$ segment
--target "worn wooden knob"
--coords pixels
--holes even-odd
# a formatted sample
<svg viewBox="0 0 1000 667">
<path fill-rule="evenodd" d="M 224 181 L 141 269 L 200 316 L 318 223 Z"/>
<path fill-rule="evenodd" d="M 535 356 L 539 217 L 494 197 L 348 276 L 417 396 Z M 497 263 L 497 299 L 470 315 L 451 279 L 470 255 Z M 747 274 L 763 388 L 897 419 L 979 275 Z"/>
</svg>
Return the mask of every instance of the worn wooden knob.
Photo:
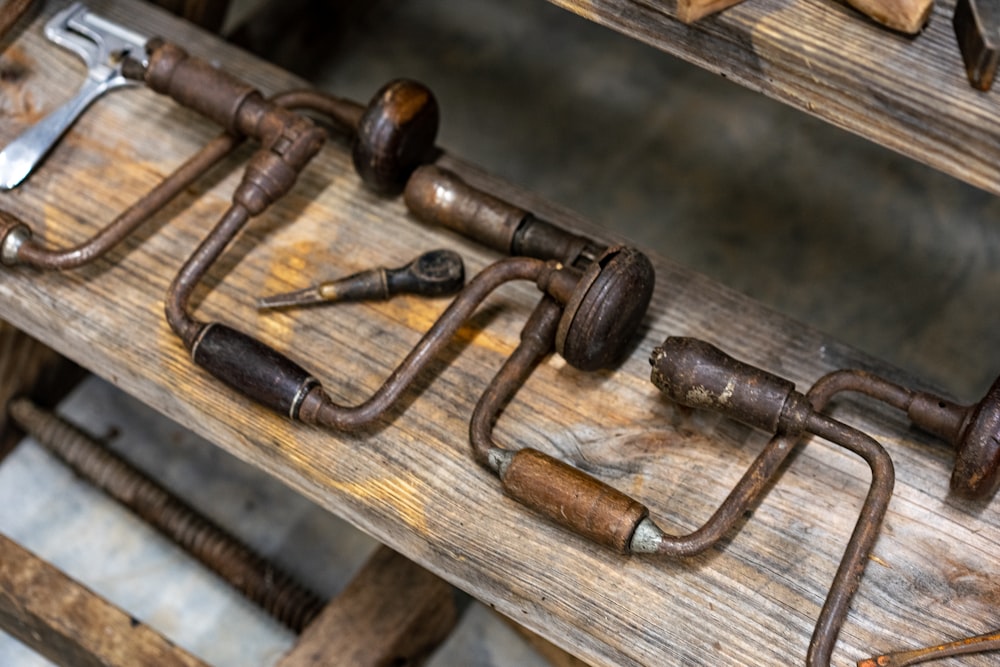
<svg viewBox="0 0 1000 667">
<path fill-rule="evenodd" d="M 609 249 L 587 268 L 566 304 L 556 335 L 556 350 L 574 367 L 588 371 L 611 367 L 623 357 L 635 335 L 651 299 L 655 277 L 653 266 L 647 257 L 636 249 L 617 245 Z"/>
<path fill-rule="evenodd" d="M 421 83 L 405 79 L 397 79 L 386 84 L 376 93 L 362 115 L 358 126 L 353 152 L 354 167 L 364 183 L 377 192 L 384 194 L 397 194 L 401 192 L 410 174 L 420 165 L 432 159 L 439 125 L 439 107 L 431 91 Z"/>
<path fill-rule="evenodd" d="M 951 488 L 954 493 L 969 498 L 986 500 L 992 497 L 1000 486 L 1000 377 L 993 385 L 981 401 L 970 406 L 957 405 L 933 393 L 915 392 L 906 407 L 908 416 L 916 426 L 946 441 L 955 449 L 956 457 L 951 478 Z"/>
<path fill-rule="evenodd" d="M 956 460 L 951 479 L 951 487 L 954 492 L 967 497 L 986 499 L 992 497 L 1000 486 L 1000 378 L 998 378 L 983 399 L 971 409 L 956 444 Z"/>
</svg>

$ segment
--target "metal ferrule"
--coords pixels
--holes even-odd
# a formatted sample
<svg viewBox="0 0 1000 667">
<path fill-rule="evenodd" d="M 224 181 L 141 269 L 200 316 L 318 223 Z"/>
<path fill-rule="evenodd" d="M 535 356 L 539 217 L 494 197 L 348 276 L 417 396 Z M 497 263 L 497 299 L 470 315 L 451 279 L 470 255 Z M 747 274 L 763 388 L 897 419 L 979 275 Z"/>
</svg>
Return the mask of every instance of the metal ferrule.
<svg viewBox="0 0 1000 667">
<path fill-rule="evenodd" d="M 22 223 L 18 222 L 10 226 L 4 231 L 2 241 L 0 241 L 0 263 L 6 266 L 13 266 L 19 263 L 19 252 L 21 248 L 32 236 L 30 229 Z"/>
<path fill-rule="evenodd" d="M 666 535 L 652 520 L 647 517 L 640 521 L 636 527 L 629 544 L 628 549 L 630 553 L 639 554 L 653 554 L 658 553 L 661 544 Z"/>
<path fill-rule="evenodd" d="M 494 447 L 489 450 L 487 462 L 490 468 L 500 476 L 502 476 L 513 458 L 514 452 L 498 447 Z"/>
</svg>

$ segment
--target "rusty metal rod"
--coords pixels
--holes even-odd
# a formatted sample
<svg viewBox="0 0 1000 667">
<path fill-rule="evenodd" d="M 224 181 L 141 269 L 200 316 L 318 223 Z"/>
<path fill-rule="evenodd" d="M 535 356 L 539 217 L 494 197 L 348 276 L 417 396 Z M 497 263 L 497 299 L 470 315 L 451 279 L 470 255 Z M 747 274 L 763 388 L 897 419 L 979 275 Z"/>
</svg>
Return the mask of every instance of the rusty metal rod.
<svg viewBox="0 0 1000 667">
<path fill-rule="evenodd" d="M 191 353 L 193 360 L 217 378 L 265 406 L 291 418 L 341 431 L 366 427 L 385 414 L 426 365 L 440 351 L 486 296 L 503 284 L 513 280 L 531 280 L 566 307 L 561 310 L 558 333 L 562 333 L 561 353 L 576 367 L 586 369 L 604 366 L 620 358 L 645 312 L 652 290 L 652 269 L 646 256 L 630 248 L 611 248 L 584 272 L 555 262 L 522 257 L 500 260 L 473 278 L 374 395 L 359 405 L 345 406 L 333 402 L 316 379 L 295 362 L 261 342 L 221 323 L 199 321 L 188 313 L 190 297 L 197 285 L 250 217 L 246 208 L 235 203 L 180 270 L 166 293 L 166 319 Z"/>
<path fill-rule="evenodd" d="M 857 430 L 836 421 L 817 414 L 817 418 L 825 419 L 825 426 L 815 424 L 810 430 L 821 437 L 862 457 L 871 469 L 871 483 L 854 529 L 846 547 L 816 624 L 807 655 L 807 665 L 821 667 L 829 665 L 838 635 L 849 610 L 850 603 L 860 584 L 871 552 L 878 537 L 892 495 L 895 478 L 893 464 L 888 454 L 878 442 Z M 834 382 L 827 383 L 821 377 L 806 394 L 817 412 L 825 408 L 838 390 Z"/>
<path fill-rule="evenodd" d="M 266 405 L 308 423 L 314 423 L 336 429 L 356 429 L 371 424 L 388 410 L 428 363 L 438 354 L 486 296 L 503 284 L 513 280 L 535 280 L 551 272 L 565 270 L 556 264 L 528 258 L 512 258 L 496 263 L 473 278 L 372 397 L 357 406 L 339 406 L 329 398 L 312 376 L 277 352 L 221 324 L 198 321 L 188 313 L 190 296 L 203 277 L 247 220 L 246 210 L 234 206 L 187 261 L 175 278 L 168 291 L 166 309 L 168 322 L 191 352 L 194 360 L 224 382 Z M 258 381 L 257 370 L 268 382 Z M 279 371 L 268 370 L 279 366 Z"/>
<path fill-rule="evenodd" d="M 85 479 L 125 506 L 162 534 L 177 544 L 284 625 L 299 634 L 318 614 L 324 605 L 322 600 L 236 538 L 120 457 L 97 442 L 78 428 L 26 399 L 15 399 L 8 404 L 9 414 L 21 428 Z"/>
<path fill-rule="evenodd" d="M 543 297 L 522 329 L 520 343 L 491 381 L 477 402 L 470 420 L 469 435 L 475 460 L 485 467 L 490 467 L 490 452 L 496 447 L 492 438 L 492 430 L 503 409 L 512 398 L 518 387 L 522 386 L 543 357 L 553 349 L 561 312 L 560 305 L 549 297 Z"/>
<path fill-rule="evenodd" d="M 96 234 L 74 246 L 67 248 L 49 248 L 32 236 L 27 225 L 10 215 L 0 212 L 0 244 L 3 248 L 3 264 L 23 265 L 42 270 L 68 270 L 78 268 L 101 258 L 130 235 L 143 223 L 159 211 L 169 202 L 237 148 L 244 138 L 225 132 L 211 140 L 183 164 Z M 317 110 L 342 123 L 351 122 L 352 111 L 364 108 L 351 102 L 313 91 L 291 91 L 275 95 L 272 99 L 276 105 L 290 109 L 301 108 Z"/>
<path fill-rule="evenodd" d="M 230 153 L 241 143 L 242 139 L 225 132 L 214 138 L 182 165 L 95 235 L 73 247 L 62 249 L 49 248 L 31 236 L 28 226 L 0 212 L 0 240 L 5 250 L 3 263 L 23 265 L 43 270 L 69 270 L 85 265 L 103 256 L 126 238 L 138 227 Z M 3 240 L 21 234 L 22 240 L 13 248 L 14 241 Z"/>
<path fill-rule="evenodd" d="M 950 483 L 951 491 L 964 497 L 981 500 L 990 499 L 1000 486 L 1000 378 L 998 378 L 980 401 L 970 405 L 958 405 L 935 394 L 910 389 L 868 372 L 855 369 L 843 369 L 830 374 L 824 379 L 837 393 L 849 391 L 870 397 L 905 412 L 910 420 L 921 429 L 943 440 L 955 449 L 956 456 Z"/>
<path fill-rule="evenodd" d="M 680 557 L 694 556 L 716 544 L 776 480 L 803 433 L 812 433 L 861 456 L 872 469 L 872 483 L 816 624 L 806 661 L 812 667 L 826 666 L 876 539 L 892 493 L 894 477 L 892 462 L 883 448 L 868 435 L 819 413 L 842 386 L 836 375 L 820 379 L 805 395 L 795 392 L 793 383 L 732 359 L 714 347 L 692 339 L 669 339 L 652 354 L 653 382 L 670 397 L 693 406 L 720 410 L 753 426 L 776 433 L 716 511 L 700 528 L 686 535 L 668 535 L 649 519 L 646 507 L 586 473 L 532 449 L 506 450 L 495 443 L 491 434 L 498 417 L 551 345 L 554 326 L 542 303 L 522 334 L 522 343 L 492 381 L 477 404 L 470 423 L 470 440 L 476 461 L 497 473 L 506 492 L 523 504 L 584 537 L 622 553 Z"/>
<path fill-rule="evenodd" d="M 544 259 L 557 259 L 582 268 L 594 261 L 606 250 L 606 246 L 589 238 L 575 234 L 536 216 L 528 211 L 468 184 L 455 173 L 433 164 L 417 167 L 408 180 L 403 194 L 408 210 L 420 220 L 442 226 L 504 254 L 529 256 Z"/>
<path fill-rule="evenodd" d="M 29 226 L 14 216 L 0 211 L 0 264 L 24 265 L 43 270 L 65 270 L 77 268 L 104 256 L 165 205 L 235 149 L 247 134 L 264 143 L 278 139 L 299 118 L 266 111 L 269 104 L 273 110 L 298 109 L 320 112 L 341 127 L 357 133 L 364 119 L 371 130 L 355 137 L 355 162 L 378 163 L 378 170 L 369 174 L 368 185 L 377 190 L 392 189 L 387 183 L 404 180 L 432 149 L 438 120 L 436 103 L 431 92 L 419 83 L 399 79 L 385 85 L 367 106 L 316 91 L 296 90 L 279 93 L 264 103 L 251 86 L 186 54 L 180 48 L 157 39 L 149 40 L 155 67 L 151 73 L 137 61 L 130 61 L 125 68 L 128 76 L 143 80 L 152 88 L 230 129 L 212 140 L 164 180 L 93 236 L 69 248 L 51 248 L 32 236 Z"/>
<path fill-rule="evenodd" d="M 669 338 L 651 356 L 653 382 L 674 400 L 690 406 L 715 410 L 749 425 L 776 433 L 734 490 L 749 493 L 736 499 L 741 510 L 758 501 L 763 492 L 781 473 L 781 463 L 797 445 L 803 432 L 812 433 L 861 456 L 870 467 L 872 477 L 866 497 L 819 616 L 809 646 L 806 662 L 810 667 L 824 667 L 829 664 L 833 649 L 877 537 L 891 498 L 894 481 L 894 469 L 890 457 L 878 442 L 861 432 L 820 413 L 836 394 L 845 390 L 843 374 L 835 372 L 822 377 L 803 395 L 796 393 L 791 382 L 734 359 L 706 342 L 688 338 Z M 877 390 L 887 397 L 897 392 L 888 383 Z M 768 475 L 756 481 L 747 480 L 749 476 L 762 473 L 762 468 Z M 803 398 L 808 402 L 808 410 L 797 404 Z M 736 515 L 728 515 L 728 519 L 735 522 Z M 735 497 L 731 494 L 724 505 Z"/>
<path fill-rule="evenodd" d="M 959 656 L 983 652 L 1000 650 L 1000 630 L 943 644 L 923 648 L 894 652 L 859 661 L 857 667 L 904 667 L 942 658 Z"/>
</svg>

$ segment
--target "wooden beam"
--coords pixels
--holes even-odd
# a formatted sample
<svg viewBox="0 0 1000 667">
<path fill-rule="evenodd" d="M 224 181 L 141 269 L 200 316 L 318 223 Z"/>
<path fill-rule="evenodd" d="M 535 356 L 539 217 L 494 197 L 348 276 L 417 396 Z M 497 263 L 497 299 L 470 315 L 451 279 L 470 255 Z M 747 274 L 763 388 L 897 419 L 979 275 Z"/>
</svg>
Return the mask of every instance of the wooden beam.
<svg viewBox="0 0 1000 667">
<path fill-rule="evenodd" d="M 857 0 L 858 11 L 845 0 L 816 0 L 812 2 L 788 2 L 784 0 L 755 0 L 741 3 L 712 18 L 688 26 L 680 21 L 691 19 L 690 5 L 706 4 L 718 12 L 727 0 L 678 0 L 674 2 L 650 2 L 646 0 L 548 0 L 587 19 L 613 29 L 870 140 L 990 192 L 1000 195 L 1000 124 L 996 124 L 996 97 L 982 94 L 969 85 L 951 22 L 956 0 L 883 2 Z M 905 35 L 887 30 L 860 12 L 882 12 L 897 30 L 920 31 L 917 35 Z"/>
<path fill-rule="evenodd" d="M 137 665 L 156 665 L 160 667 L 196 667 L 204 664 L 137 619 L 102 598 L 5 536 L 0 535 L 0 627 L 34 650 L 58 664 L 76 667 L 133 667 Z"/>
<path fill-rule="evenodd" d="M 457 621 L 457 611 L 452 587 L 431 573 L 386 547 L 380 547 L 340 595 L 333 599 L 305 630 L 296 645 L 279 663 L 279 667 L 320 667 L 333 664 L 348 664 L 360 667 L 375 667 L 405 664 L 411 666 L 421 664 L 448 635 Z"/>
<path fill-rule="evenodd" d="M 11 451 L 21 437 L 19 431 L 11 426 L 6 410 L 7 402 L 15 396 L 23 394 L 30 395 L 39 403 L 50 406 L 72 388 L 84 373 L 80 368 L 45 345 L 0 319 L 0 461 Z"/>
<path fill-rule="evenodd" d="M 553 667 L 590 667 L 587 663 L 565 651 L 546 639 L 497 612 L 497 616 L 501 618 L 528 644 Z"/>
</svg>

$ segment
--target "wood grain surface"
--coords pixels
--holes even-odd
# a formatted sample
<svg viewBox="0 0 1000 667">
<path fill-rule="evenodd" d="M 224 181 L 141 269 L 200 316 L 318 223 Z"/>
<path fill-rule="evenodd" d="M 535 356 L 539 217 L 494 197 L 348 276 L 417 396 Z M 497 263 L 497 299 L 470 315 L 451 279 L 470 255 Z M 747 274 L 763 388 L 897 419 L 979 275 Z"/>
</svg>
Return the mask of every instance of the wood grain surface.
<svg viewBox="0 0 1000 667">
<path fill-rule="evenodd" d="M 296 644 L 278 663 L 277 667 L 320 667 L 339 664 L 361 667 L 390 667 L 402 665 L 420 666 L 448 636 L 457 622 L 458 615 L 454 589 L 437 577 L 395 552 L 383 546 L 372 555 L 343 591 L 328 603 L 317 617 L 303 632 Z"/>
<path fill-rule="evenodd" d="M 178 266 L 221 215 L 247 152 L 246 148 L 194 186 L 103 261 L 62 275 L 14 268 L 0 273 L 0 312 L 4 318 L 248 462 L 265 469 L 402 554 L 590 663 L 610 665 L 764 665 L 801 663 L 815 621 L 869 483 L 867 466 L 826 442 L 811 440 L 802 448 L 752 515 L 714 550 L 686 561 L 618 557 L 545 522 L 502 495 L 497 480 L 473 463 L 466 435 L 470 412 L 484 386 L 516 344 L 520 327 L 538 298 L 532 286 L 511 284 L 494 295 L 383 423 L 367 432 L 345 435 L 294 425 L 255 406 L 196 369 L 163 320 L 163 295 Z M 846 365 L 898 373 L 661 257 L 654 257 L 658 286 L 641 336 L 626 362 L 614 371 L 585 374 L 552 357 L 540 366 L 497 423 L 496 438 L 507 447 L 530 446 L 569 461 L 647 504 L 666 530 L 689 532 L 708 517 L 765 442 L 765 436 L 712 415 L 680 409 L 661 397 L 648 380 L 650 350 L 668 335 L 698 335 L 805 387 L 825 372 Z M 464 255 L 470 275 L 498 256 L 410 217 L 400 200 L 370 195 L 352 173 L 345 141 L 333 139 L 314 161 L 291 193 L 247 228 L 196 295 L 196 314 L 239 326 L 285 352 L 319 377 L 337 401 L 358 403 L 376 388 L 446 305 L 414 298 L 274 314 L 257 314 L 255 298 L 378 265 L 400 265 L 425 248 L 452 247 Z M 884 442 L 896 462 L 898 483 L 886 523 L 835 652 L 834 665 L 846 665 L 885 649 L 929 643 L 994 628 L 1000 596 L 1000 513 L 995 506 L 975 506 L 947 497 L 951 453 L 908 428 L 901 415 L 843 399 L 833 413 Z M 23 217 L 40 236 L 60 245 L 82 239 L 96 230 L 218 132 L 206 122 L 145 89 L 122 90 L 96 103 L 25 185 L 0 197 L 0 206 Z M 1 56 L 0 67 L 20 75 L 0 77 L 0 145 L 66 98 L 84 73 L 72 56 L 44 42 L 40 19 Z M 303 83 L 153 9 L 122 0 L 93 0 L 98 11 L 144 32 L 174 39 L 271 92 Z M 446 165 L 557 222 L 605 237 L 572 213 L 445 157 Z M 991 665 L 996 656 L 980 656 L 965 664 Z"/>
<path fill-rule="evenodd" d="M 24 394 L 54 393 L 61 397 L 74 383 L 73 377 L 63 371 L 66 364 L 65 359 L 46 346 L 0 319 L 0 404 L 5 406 L 11 398 Z M 0 462 L 23 436 L 11 423 L 5 409 L 0 415 Z"/>
<path fill-rule="evenodd" d="M 203 663 L 124 611 L 116 607 L 5 536 L 0 535 L 0 625 L 28 646 L 57 663 L 82 667 L 129 667 L 137 665 L 161 665 L 165 667 L 207 667 Z"/>
<path fill-rule="evenodd" d="M 1000 110 L 1000 97 L 973 89 L 968 82 L 951 21 L 955 4 L 953 0 L 936 1 L 925 29 L 912 37 L 880 27 L 864 15 L 839 0 L 749 0 L 688 27 L 676 20 L 676 0 L 549 0 L 555 4 L 621 32 L 910 157 L 995 194 L 1000 194 L 1000 126 L 995 122 Z"/>
</svg>

